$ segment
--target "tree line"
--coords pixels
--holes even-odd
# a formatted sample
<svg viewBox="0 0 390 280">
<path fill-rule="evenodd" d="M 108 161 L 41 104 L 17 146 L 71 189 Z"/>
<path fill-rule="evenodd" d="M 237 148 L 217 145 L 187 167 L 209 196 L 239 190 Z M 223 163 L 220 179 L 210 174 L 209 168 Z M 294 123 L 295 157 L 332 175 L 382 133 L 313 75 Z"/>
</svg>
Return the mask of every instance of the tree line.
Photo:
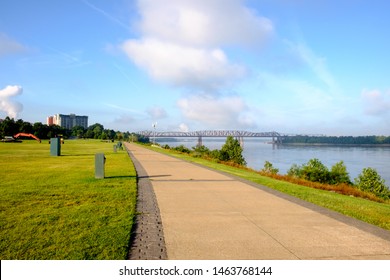
<svg viewBox="0 0 390 280">
<path fill-rule="evenodd" d="M 15 120 L 12 118 L 7 117 L 2 121 L 0 123 L 0 138 L 4 138 L 6 136 L 13 136 L 20 132 L 32 134 L 41 139 L 49 139 L 60 135 L 65 138 L 84 138 L 108 140 L 140 141 L 140 143 L 147 140 L 140 136 L 133 134 L 135 133 L 115 131 L 111 129 L 105 129 L 103 125 L 98 123 L 92 125 L 87 128 L 80 126 L 76 126 L 71 129 L 67 129 L 56 125 L 47 125 L 40 122 L 32 123 L 24 121 L 21 119 Z"/>
<path fill-rule="evenodd" d="M 316 136 L 298 135 L 296 136 L 287 136 L 282 138 L 282 143 L 287 144 L 329 144 L 338 145 L 336 144 L 345 145 L 377 145 L 390 144 L 390 136 Z"/>
<path fill-rule="evenodd" d="M 216 149 L 215 150 L 211 150 L 204 145 L 200 146 L 194 147 L 190 149 L 182 145 L 175 147 L 171 147 L 168 145 L 163 146 L 164 149 L 169 149 L 188 154 L 195 157 L 199 157 L 220 162 L 229 163 L 235 165 L 242 166 L 246 166 L 246 161 L 242 154 L 243 153 L 243 149 L 240 144 L 238 140 L 233 138 L 232 136 L 228 136 L 225 143 L 220 150 Z"/>
</svg>

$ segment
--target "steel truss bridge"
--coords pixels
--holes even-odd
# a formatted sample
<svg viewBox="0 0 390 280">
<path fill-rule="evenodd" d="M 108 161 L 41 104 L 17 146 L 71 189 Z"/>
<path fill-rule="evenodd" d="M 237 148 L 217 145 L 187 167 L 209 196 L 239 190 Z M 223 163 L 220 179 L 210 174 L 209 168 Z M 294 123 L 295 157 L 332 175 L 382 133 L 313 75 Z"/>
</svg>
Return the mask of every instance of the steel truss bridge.
<svg viewBox="0 0 390 280">
<path fill-rule="evenodd" d="M 143 131 L 136 133 L 145 137 L 154 138 L 170 138 L 189 137 L 198 138 L 198 146 L 202 146 L 202 137 L 225 137 L 232 136 L 239 140 L 241 145 L 243 145 L 243 141 L 244 137 L 257 137 L 272 138 L 272 143 L 282 143 L 283 137 L 288 135 L 283 135 L 277 132 L 253 132 L 234 130 L 201 130 L 203 131 L 181 132 L 169 132 L 147 131 Z"/>
</svg>

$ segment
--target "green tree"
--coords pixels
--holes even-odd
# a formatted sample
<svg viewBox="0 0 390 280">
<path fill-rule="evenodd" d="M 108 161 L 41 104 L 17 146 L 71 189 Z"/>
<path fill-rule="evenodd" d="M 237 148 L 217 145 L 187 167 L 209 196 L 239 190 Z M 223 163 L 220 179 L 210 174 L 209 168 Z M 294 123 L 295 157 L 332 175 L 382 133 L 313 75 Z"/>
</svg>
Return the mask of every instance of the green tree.
<svg viewBox="0 0 390 280">
<path fill-rule="evenodd" d="M 49 138 L 51 133 L 49 135 L 50 130 L 49 126 L 45 125 L 40 122 L 37 122 L 33 124 L 33 127 L 34 135 L 41 139 L 45 139 Z"/>
<path fill-rule="evenodd" d="M 348 171 L 347 173 L 347 169 L 343 161 L 341 161 L 332 166 L 330 173 L 330 183 L 333 184 L 338 184 L 342 183 L 351 184 L 351 180 Z"/>
<path fill-rule="evenodd" d="M 174 147 L 173 149 L 182 153 L 185 153 L 190 154 L 191 150 L 190 152 L 190 149 L 189 149 L 183 145 L 179 145 L 181 146 Z"/>
<path fill-rule="evenodd" d="M 85 133 L 85 131 L 84 127 L 80 126 L 74 126 L 71 130 L 71 135 L 78 138 L 83 138 Z"/>
<path fill-rule="evenodd" d="M 287 175 L 292 177 L 301 178 L 301 167 L 298 165 L 294 163 L 290 168 L 287 173 Z"/>
<path fill-rule="evenodd" d="M 356 187 L 363 191 L 366 191 L 372 193 L 381 198 L 386 199 L 390 199 L 390 191 L 386 185 L 385 186 L 385 181 L 381 177 L 375 169 L 368 167 L 370 168 L 364 168 L 362 171 L 355 180 L 355 183 Z"/>
<path fill-rule="evenodd" d="M 203 145 L 200 146 L 192 147 L 194 156 L 200 157 L 203 156 L 208 156 L 210 153 L 210 149 Z"/>
<path fill-rule="evenodd" d="M 310 159 L 307 164 L 303 165 L 301 169 L 301 178 L 314 182 L 327 183 L 329 183 L 330 179 L 330 174 L 328 169 L 319 159 L 313 158 L 315 159 Z"/>
<path fill-rule="evenodd" d="M 108 136 L 106 132 L 104 130 L 100 135 L 99 139 L 106 140 L 108 139 Z"/>
<path fill-rule="evenodd" d="M 277 174 L 279 171 L 280 170 L 274 167 L 273 166 L 271 162 L 267 161 L 265 161 L 263 169 L 259 170 L 262 172 L 270 174 Z"/>
<path fill-rule="evenodd" d="M 123 133 L 119 131 L 118 130 L 115 134 L 115 139 L 121 141 L 125 139 L 125 137 L 124 133 Z"/>
<path fill-rule="evenodd" d="M 1 132 L 1 137 L 8 136 L 12 136 L 18 133 L 19 131 L 19 127 L 18 125 L 12 117 L 12 119 L 7 116 L 1 123 L 0 126 Z"/>
<path fill-rule="evenodd" d="M 222 147 L 220 151 L 220 157 L 219 159 L 223 161 L 230 161 L 240 165 L 246 165 L 246 162 L 242 154 L 243 150 L 238 140 L 233 138 L 232 136 L 228 136 L 225 143 Z"/>
<path fill-rule="evenodd" d="M 100 123 L 96 123 L 90 126 L 89 126 L 85 134 L 86 138 L 88 138 L 101 139 L 101 135 L 104 130 L 104 129 L 103 125 L 99 124 Z"/>
</svg>

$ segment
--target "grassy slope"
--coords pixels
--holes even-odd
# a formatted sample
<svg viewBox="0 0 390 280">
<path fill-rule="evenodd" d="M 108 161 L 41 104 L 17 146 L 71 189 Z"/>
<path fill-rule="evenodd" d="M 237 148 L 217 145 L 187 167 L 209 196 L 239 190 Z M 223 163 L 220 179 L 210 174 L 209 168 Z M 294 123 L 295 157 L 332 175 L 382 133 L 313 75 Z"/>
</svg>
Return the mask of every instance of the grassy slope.
<svg viewBox="0 0 390 280">
<path fill-rule="evenodd" d="M 136 200 L 136 180 L 134 168 L 126 152 L 122 151 L 116 153 L 112 153 L 112 143 L 106 143 L 90 140 L 67 141 L 62 145 L 61 157 L 51 157 L 48 142 L 23 141 L 23 143 L 0 143 L 0 259 L 122 259 L 126 257 Z M 104 152 L 106 156 L 106 178 L 102 180 L 94 179 L 94 153 Z"/>
<path fill-rule="evenodd" d="M 196 158 L 183 154 L 158 148 L 151 148 L 156 151 L 172 155 L 188 161 L 204 165 L 217 170 L 223 171 L 228 173 L 248 180 L 294 196 L 317 205 L 325 207 L 341 213 L 348 216 L 376 225 L 385 229 L 390 230 L 390 203 L 380 203 L 354 197 L 347 196 L 327 191 L 315 189 L 290 183 L 259 175 L 258 173 L 221 164 L 199 158 Z"/>
</svg>

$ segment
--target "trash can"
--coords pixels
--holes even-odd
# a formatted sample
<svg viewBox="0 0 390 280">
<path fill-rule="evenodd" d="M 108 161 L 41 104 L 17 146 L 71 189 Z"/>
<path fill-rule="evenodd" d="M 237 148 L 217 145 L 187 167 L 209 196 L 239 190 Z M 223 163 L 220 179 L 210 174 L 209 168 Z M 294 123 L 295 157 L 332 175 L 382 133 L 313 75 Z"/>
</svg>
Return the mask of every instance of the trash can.
<svg viewBox="0 0 390 280">
<path fill-rule="evenodd" d="M 53 156 L 60 156 L 61 154 L 61 145 L 60 138 L 51 138 L 50 141 L 50 155 Z"/>
<path fill-rule="evenodd" d="M 97 153 L 99 154 L 95 154 L 95 178 L 98 179 L 103 179 L 105 176 L 105 161 L 106 159 L 103 153 Z"/>
</svg>

